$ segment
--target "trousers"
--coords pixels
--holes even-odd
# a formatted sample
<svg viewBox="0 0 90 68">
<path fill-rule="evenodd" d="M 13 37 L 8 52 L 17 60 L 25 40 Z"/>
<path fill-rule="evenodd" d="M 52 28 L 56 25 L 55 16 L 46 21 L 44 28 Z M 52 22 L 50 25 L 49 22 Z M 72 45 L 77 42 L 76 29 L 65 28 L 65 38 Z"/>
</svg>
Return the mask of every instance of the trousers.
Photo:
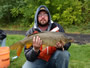
<svg viewBox="0 0 90 68">
<path fill-rule="evenodd" d="M 62 51 L 60 50 L 56 50 L 54 54 L 52 56 L 48 62 L 41 59 L 37 59 L 33 62 L 31 62 L 27 60 L 26 61 L 22 67 L 23 68 L 68 68 L 69 61 L 70 53 L 66 50 Z"/>
</svg>

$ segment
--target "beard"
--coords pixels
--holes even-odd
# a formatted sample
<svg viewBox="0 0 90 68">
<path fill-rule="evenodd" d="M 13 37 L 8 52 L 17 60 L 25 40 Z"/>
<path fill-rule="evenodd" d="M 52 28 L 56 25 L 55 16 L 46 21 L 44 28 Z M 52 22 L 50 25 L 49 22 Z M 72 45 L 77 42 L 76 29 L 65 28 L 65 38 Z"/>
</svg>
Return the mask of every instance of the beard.
<svg viewBox="0 0 90 68">
<path fill-rule="evenodd" d="M 49 24 L 48 21 L 44 20 L 40 20 L 42 21 L 38 22 L 38 25 L 41 26 L 47 26 Z"/>
<path fill-rule="evenodd" d="M 48 24 L 48 22 L 44 24 L 42 24 L 38 22 L 38 25 L 41 26 L 47 26 Z"/>
</svg>

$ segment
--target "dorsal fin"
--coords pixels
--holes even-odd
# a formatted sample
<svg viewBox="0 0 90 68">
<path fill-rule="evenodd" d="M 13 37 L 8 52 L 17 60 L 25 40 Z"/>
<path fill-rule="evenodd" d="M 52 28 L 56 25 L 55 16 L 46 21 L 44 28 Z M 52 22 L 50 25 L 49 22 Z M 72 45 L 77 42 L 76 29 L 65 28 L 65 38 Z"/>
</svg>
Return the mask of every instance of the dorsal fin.
<svg viewBox="0 0 90 68">
<path fill-rule="evenodd" d="M 32 35 L 39 34 L 37 33 L 41 33 L 50 32 L 48 31 L 41 31 L 43 32 L 34 33 L 26 36 L 28 37 Z"/>
</svg>

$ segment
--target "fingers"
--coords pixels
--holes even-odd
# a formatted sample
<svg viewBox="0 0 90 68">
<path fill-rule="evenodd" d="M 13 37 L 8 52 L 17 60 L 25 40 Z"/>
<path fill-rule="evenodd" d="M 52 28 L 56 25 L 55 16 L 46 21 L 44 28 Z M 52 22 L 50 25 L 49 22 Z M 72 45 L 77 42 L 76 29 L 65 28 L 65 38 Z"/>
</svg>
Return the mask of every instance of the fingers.
<svg viewBox="0 0 90 68">
<path fill-rule="evenodd" d="M 38 37 L 37 35 L 36 40 L 35 42 L 39 45 L 41 45 L 42 41 L 42 39 L 41 41 L 39 35 Z"/>
<path fill-rule="evenodd" d="M 64 51 L 64 47 L 62 47 L 63 52 Z"/>
<path fill-rule="evenodd" d="M 62 48 L 63 52 L 64 50 L 64 44 L 59 42 L 56 43 L 56 48 Z"/>
<path fill-rule="evenodd" d="M 60 42 L 57 42 L 56 45 L 57 48 L 61 48 L 62 46 Z"/>
<path fill-rule="evenodd" d="M 35 36 L 37 37 L 33 37 L 33 46 L 38 47 L 40 47 L 42 43 L 42 41 L 39 36 Z"/>
<path fill-rule="evenodd" d="M 42 39 L 40 42 L 40 45 L 42 45 Z"/>
<path fill-rule="evenodd" d="M 35 43 L 35 35 L 33 38 L 33 43 Z"/>
</svg>

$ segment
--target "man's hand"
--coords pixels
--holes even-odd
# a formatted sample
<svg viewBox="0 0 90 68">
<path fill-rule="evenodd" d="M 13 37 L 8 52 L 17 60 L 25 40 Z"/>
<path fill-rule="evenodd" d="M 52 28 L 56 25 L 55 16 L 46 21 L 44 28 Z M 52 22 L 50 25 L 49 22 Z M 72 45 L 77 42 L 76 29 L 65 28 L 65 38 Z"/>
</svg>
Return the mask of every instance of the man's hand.
<svg viewBox="0 0 90 68">
<path fill-rule="evenodd" d="M 56 44 L 56 48 L 62 48 L 63 52 L 64 50 L 64 43 L 60 41 L 61 42 L 57 42 Z"/>
<path fill-rule="evenodd" d="M 39 36 L 35 37 L 33 37 L 33 47 L 34 51 L 38 52 L 40 48 L 40 47 L 42 44 L 42 39 L 41 41 Z"/>
</svg>

